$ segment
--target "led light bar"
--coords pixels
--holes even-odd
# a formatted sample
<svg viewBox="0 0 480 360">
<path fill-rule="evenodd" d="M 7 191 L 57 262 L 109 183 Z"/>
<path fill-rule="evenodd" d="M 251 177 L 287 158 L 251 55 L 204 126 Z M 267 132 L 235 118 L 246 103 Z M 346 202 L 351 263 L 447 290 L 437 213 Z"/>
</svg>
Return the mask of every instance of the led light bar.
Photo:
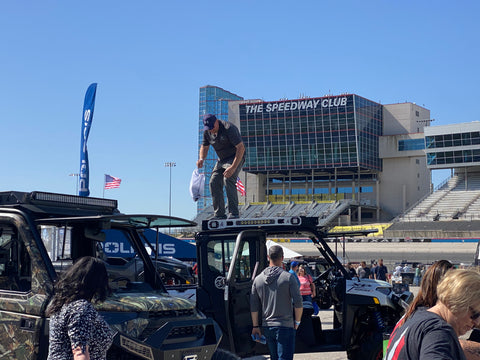
<svg viewBox="0 0 480 360">
<path fill-rule="evenodd" d="M 259 228 L 277 226 L 298 226 L 302 225 L 302 217 L 296 216 L 291 217 L 262 218 L 229 219 L 218 219 L 203 221 L 202 224 L 202 230 L 216 230 L 220 229 L 241 228 L 249 227 L 254 228 Z"/>
<path fill-rule="evenodd" d="M 40 192 L 37 191 L 30 194 L 30 201 L 33 203 L 49 203 L 66 204 L 82 206 L 91 206 L 109 208 L 116 209 L 118 205 L 117 200 L 99 198 L 85 197 L 70 195 L 54 193 Z"/>
</svg>

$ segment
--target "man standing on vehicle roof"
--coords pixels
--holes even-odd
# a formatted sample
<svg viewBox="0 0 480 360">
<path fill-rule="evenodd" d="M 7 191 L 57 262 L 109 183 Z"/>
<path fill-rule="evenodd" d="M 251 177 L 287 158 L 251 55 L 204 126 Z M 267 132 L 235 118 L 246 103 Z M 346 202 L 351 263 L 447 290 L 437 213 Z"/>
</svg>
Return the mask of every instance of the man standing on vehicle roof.
<svg viewBox="0 0 480 360">
<path fill-rule="evenodd" d="M 264 332 L 269 349 L 271 360 L 292 360 L 295 348 L 295 339 L 296 331 L 300 324 L 303 311 L 303 304 L 298 285 L 293 275 L 282 268 L 284 256 L 282 246 L 274 245 L 269 248 L 269 266 L 255 278 L 251 292 L 251 297 L 252 337 L 260 337 Z M 260 328 L 259 315 L 260 310 L 262 314 L 262 325 Z M 294 316 L 292 313 L 292 301 L 294 308 Z"/>
<path fill-rule="evenodd" d="M 225 206 L 223 190 L 225 186 L 227 196 L 229 213 L 229 218 L 239 218 L 238 197 L 236 186 L 237 178 L 240 172 L 244 162 L 244 158 L 245 148 L 238 128 L 230 122 L 219 120 L 213 114 L 206 114 L 203 119 L 204 128 L 203 141 L 199 153 L 199 158 L 197 162 L 197 167 L 202 169 L 210 145 L 212 145 L 218 157 L 216 164 L 212 172 L 210 180 L 210 189 L 212 197 L 215 218 L 220 219 L 226 218 Z"/>
</svg>

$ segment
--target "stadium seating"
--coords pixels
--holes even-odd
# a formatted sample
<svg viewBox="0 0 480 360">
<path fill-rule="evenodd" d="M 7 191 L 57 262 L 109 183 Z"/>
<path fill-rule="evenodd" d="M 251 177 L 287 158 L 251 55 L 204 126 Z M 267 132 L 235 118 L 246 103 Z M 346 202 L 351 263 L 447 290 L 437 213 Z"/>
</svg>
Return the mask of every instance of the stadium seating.
<svg viewBox="0 0 480 360">
<path fill-rule="evenodd" d="M 462 219 L 480 219 L 480 172 L 478 173 L 469 173 L 466 179 L 463 173 L 457 174 L 453 176 L 438 189 L 415 205 L 396 220 L 409 222 L 428 221 L 446 221 Z"/>
</svg>

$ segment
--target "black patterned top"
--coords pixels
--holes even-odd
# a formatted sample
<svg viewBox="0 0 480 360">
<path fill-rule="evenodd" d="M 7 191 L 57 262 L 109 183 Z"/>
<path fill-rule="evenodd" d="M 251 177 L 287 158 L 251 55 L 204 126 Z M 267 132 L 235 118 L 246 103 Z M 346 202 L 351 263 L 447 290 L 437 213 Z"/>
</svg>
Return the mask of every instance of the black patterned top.
<svg viewBox="0 0 480 360">
<path fill-rule="evenodd" d="M 79 346 L 84 352 L 88 344 L 90 360 L 105 360 L 107 351 L 112 343 L 113 333 L 101 315 L 97 312 L 89 301 L 85 300 L 79 300 L 64 305 L 59 312 L 51 316 L 50 322 L 49 339 L 49 351 L 48 360 L 73 360 L 73 355 L 72 350 Z"/>
</svg>

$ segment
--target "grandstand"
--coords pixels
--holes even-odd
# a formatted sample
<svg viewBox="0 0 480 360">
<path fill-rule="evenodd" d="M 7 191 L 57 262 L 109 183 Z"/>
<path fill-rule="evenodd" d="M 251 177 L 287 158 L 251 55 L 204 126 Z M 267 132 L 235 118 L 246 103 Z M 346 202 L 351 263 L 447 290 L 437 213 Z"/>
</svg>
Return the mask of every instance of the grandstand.
<svg viewBox="0 0 480 360">
<path fill-rule="evenodd" d="M 432 194 L 421 200 L 404 214 L 394 219 L 393 224 L 383 233 L 386 239 L 408 238 L 421 240 L 442 239 L 474 239 L 480 237 L 480 168 L 474 167 L 467 172 L 462 169 L 456 169 L 455 173 L 435 190 Z"/>
<path fill-rule="evenodd" d="M 410 210 L 406 214 L 402 216 L 403 221 L 434 221 L 458 219 L 465 220 L 480 219 L 480 172 L 470 173 L 467 179 L 463 173 L 453 175 L 445 182 L 433 193 L 421 201 Z"/>
</svg>

